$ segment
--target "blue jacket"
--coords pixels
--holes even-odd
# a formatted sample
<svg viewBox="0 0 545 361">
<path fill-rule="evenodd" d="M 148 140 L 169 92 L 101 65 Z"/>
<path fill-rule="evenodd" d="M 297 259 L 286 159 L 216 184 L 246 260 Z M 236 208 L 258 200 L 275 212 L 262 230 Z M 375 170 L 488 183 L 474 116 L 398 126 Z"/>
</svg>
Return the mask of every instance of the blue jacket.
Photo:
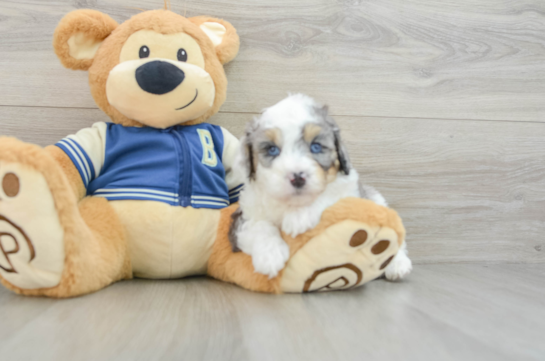
<svg viewBox="0 0 545 361">
<path fill-rule="evenodd" d="M 165 129 L 159 129 L 147 127 L 127 127 L 111 123 L 95 123 L 93 127 L 81 130 L 77 134 L 69 136 L 56 144 L 69 156 L 78 170 L 87 189 L 87 195 L 104 197 L 110 200 L 152 200 L 185 207 L 190 206 L 197 208 L 223 208 L 236 201 L 242 188 L 242 177 L 234 173 L 232 168 L 239 141 L 222 127 L 205 123 L 191 126 L 177 126 Z"/>
</svg>

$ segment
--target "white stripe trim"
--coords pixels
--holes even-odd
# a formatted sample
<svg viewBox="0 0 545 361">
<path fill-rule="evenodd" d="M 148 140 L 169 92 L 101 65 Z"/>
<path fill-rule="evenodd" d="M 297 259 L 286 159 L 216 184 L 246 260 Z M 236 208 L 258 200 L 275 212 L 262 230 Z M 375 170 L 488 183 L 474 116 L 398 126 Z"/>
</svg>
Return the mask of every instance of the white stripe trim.
<svg viewBox="0 0 545 361">
<path fill-rule="evenodd" d="M 238 197 L 240 195 L 240 191 L 236 193 L 234 193 L 229 195 L 229 198 Z"/>
<path fill-rule="evenodd" d="M 244 184 L 242 184 L 228 191 L 229 195 L 230 194 L 237 191 L 241 190 L 244 186 Z"/>
<path fill-rule="evenodd" d="M 227 204 L 229 204 L 229 202 L 225 199 L 216 197 L 202 196 L 191 196 L 192 199 L 199 199 L 210 200 L 224 202 Z"/>
<path fill-rule="evenodd" d="M 83 180 L 86 186 L 89 184 L 89 180 L 84 168 L 79 158 L 72 148 L 70 144 L 62 140 L 58 142 L 63 145 L 64 145 L 73 156 L 77 163 L 78 163 L 79 167 L 82 171 L 84 178 Z"/>
<path fill-rule="evenodd" d="M 87 174 L 89 181 L 91 181 L 91 172 L 89 166 L 89 165 L 85 156 L 81 151 L 75 141 L 69 138 L 65 138 L 64 140 L 69 144 L 72 145 L 73 148 L 81 158 L 84 163 Z"/>
<path fill-rule="evenodd" d="M 122 188 L 118 189 L 99 189 L 95 191 L 95 193 L 99 192 L 110 193 L 118 193 L 129 192 L 134 193 L 138 192 L 145 193 L 155 194 L 174 197 L 177 198 L 179 194 L 173 193 L 146 189 L 132 188 Z"/>
<path fill-rule="evenodd" d="M 204 204 L 211 205 L 224 206 L 227 204 L 223 203 L 207 201 L 196 201 L 192 200 L 191 203 L 198 204 Z"/>
<path fill-rule="evenodd" d="M 100 194 L 94 193 L 93 196 L 104 197 L 104 198 L 117 197 L 136 197 L 147 198 L 157 200 L 163 200 L 172 202 L 176 202 L 179 200 L 176 198 L 171 198 L 159 196 L 149 195 L 141 193 L 116 193 Z"/>
</svg>

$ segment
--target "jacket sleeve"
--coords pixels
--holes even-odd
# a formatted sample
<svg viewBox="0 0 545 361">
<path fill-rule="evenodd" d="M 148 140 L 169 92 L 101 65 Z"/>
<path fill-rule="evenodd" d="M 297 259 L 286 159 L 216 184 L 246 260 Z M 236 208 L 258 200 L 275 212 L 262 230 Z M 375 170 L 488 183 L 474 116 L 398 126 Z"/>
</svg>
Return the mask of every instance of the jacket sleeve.
<svg viewBox="0 0 545 361">
<path fill-rule="evenodd" d="M 57 143 L 55 145 L 64 151 L 72 161 L 74 165 L 77 169 L 81 177 L 86 188 L 88 187 L 90 182 L 99 176 L 104 164 L 107 126 L 105 122 L 96 123 L 91 127 L 78 131 L 76 134 L 68 136 Z"/>
<path fill-rule="evenodd" d="M 244 178 L 243 173 L 235 170 L 235 159 L 238 152 L 240 142 L 235 136 L 222 127 L 223 136 L 224 140 L 223 145 L 223 153 L 222 157 L 223 163 L 226 173 L 226 177 L 225 179 L 228 187 L 230 204 L 238 201 L 240 193 L 243 188 Z"/>
</svg>

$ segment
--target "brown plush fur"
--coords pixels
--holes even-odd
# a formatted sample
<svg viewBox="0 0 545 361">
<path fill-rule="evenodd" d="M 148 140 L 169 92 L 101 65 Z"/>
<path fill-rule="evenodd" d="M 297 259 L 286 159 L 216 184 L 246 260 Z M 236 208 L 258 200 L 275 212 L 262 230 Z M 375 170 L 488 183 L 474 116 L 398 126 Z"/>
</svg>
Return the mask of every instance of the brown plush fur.
<svg viewBox="0 0 545 361">
<path fill-rule="evenodd" d="M 222 24 L 226 28 L 226 32 L 224 36 L 221 44 L 215 48 L 216 53 L 221 63 L 225 64 L 229 62 L 234 59 L 238 52 L 240 44 L 239 38 L 237 34 L 236 29 L 228 22 L 222 19 L 218 19 L 207 16 L 199 16 L 188 19 L 194 23 L 198 26 L 206 22 L 216 22 Z"/>
<path fill-rule="evenodd" d="M 60 298 L 71 297 L 95 291 L 104 287 L 120 279 L 132 277 L 125 235 L 117 216 L 105 199 L 88 198 L 81 202 L 78 210 L 78 201 L 61 167 L 50 154 L 38 146 L 24 143 L 14 138 L 0 137 L 0 160 L 7 162 L 13 162 L 25 165 L 41 173 L 44 177 L 50 189 L 64 234 L 65 264 L 59 285 L 48 289 L 21 289 L 2 279 L 2 284 L 9 289 L 21 294 L 33 296 L 46 296 Z"/>
<path fill-rule="evenodd" d="M 49 153 L 56 161 L 60 166 L 78 201 L 82 199 L 86 196 L 86 189 L 82 179 L 77 169 L 72 161 L 65 152 L 58 147 L 53 145 L 45 148 L 45 151 Z"/>
<path fill-rule="evenodd" d="M 76 10 L 65 17 L 60 23 L 54 36 L 54 48 L 62 63 L 66 66 L 75 69 L 89 69 L 89 82 L 92 94 L 97 104 L 115 123 L 127 126 L 143 126 L 139 122 L 126 117 L 108 103 L 106 92 L 106 83 L 109 73 L 119 62 L 121 48 L 130 35 L 137 31 L 145 29 L 164 34 L 184 32 L 194 38 L 201 48 L 205 62 L 205 69 L 210 75 L 215 85 L 216 95 L 212 107 L 204 114 L 198 118 L 182 124 L 187 125 L 202 123 L 216 113 L 224 102 L 226 97 L 227 81 L 222 64 L 231 60 L 236 56 L 239 46 L 239 39 L 233 26 L 224 20 L 207 17 L 185 18 L 168 10 L 156 10 L 140 13 L 113 29 L 113 24 L 108 21 L 107 15 L 99 16 L 99 12 L 88 10 Z M 77 20 L 83 21 L 96 37 L 102 36 L 109 28 L 111 33 L 104 41 L 98 50 L 93 60 L 76 60 L 69 56 L 67 41 L 72 34 L 83 30 Z M 221 44 L 215 49 L 211 41 L 198 26 L 206 21 L 218 22 L 226 27 L 226 34 Z M 99 23 L 90 23 L 89 17 L 96 21 L 100 19 Z"/>
<path fill-rule="evenodd" d="M 223 210 L 214 247 L 209 260 L 208 269 L 209 275 L 223 281 L 233 283 L 250 290 L 268 293 L 281 293 L 280 281 L 282 276 L 282 270 L 276 278 L 270 279 L 264 275 L 255 273 L 250 256 L 241 252 L 233 253 L 231 245 L 228 239 L 228 233 L 231 222 L 231 214 L 237 209 L 238 205 L 233 205 Z M 354 220 L 376 226 L 386 226 L 392 228 L 397 233 L 399 246 L 405 240 L 405 230 L 400 218 L 394 210 L 380 206 L 369 200 L 354 198 L 346 198 L 338 202 L 324 212 L 318 226 L 311 230 L 294 238 L 283 233 L 284 239 L 290 248 L 290 258 L 310 240 L 321 233 L 327 228 L 341 221 L 348 220 Z"/>
<path fill-rule="evenodd" d="M 118 26 L 117 22 L 107 15 L 95 10 L 84 9 L 72 12 L 66 15 L 60 22 L 55 31 L 53 39 L 53 46 L 56 53 L 61 62 L 65 67 L 76 70 L 87 70 L 93 64 L 93 59 L 75 59 L 69 54 L 68 40 L 71 36 L 77 33 L 85 33 L 90 39 L 102 40 L 109 36 L 114 29 Z"/>
<path fill-rule="evenodd" d="M 231 215 L 238 207 L 238 205 L 233 205 L 222 210 L 221 217 L 217 232 L 217 238 L 210 256 L 208 266 L 208 273 L 210 276 L 223 281 L 237 284 L 246 289 L 267 293 L 280 293 L 280 277 L 269 279 L 266 275 L 255 273 L 250 256 L 241 252 L 233 253 L 231 245 L 228 238 L 228 234 L 231 223 Z"/>
<path fill-rule="evenodd" d="M 23 143 L 13 138 L 0 138 L 0 160 L 25 164 L 43 175 L 50 188 L 64 233 L 65 264 L 59 285 L 51 288 L 27 290 L 19 288 L 2 279 L 4 285 L 15 292 L 27 295 L 43 295 L 51 297 L 70 297 L 95 291 L 123 278 L 132 278 L 132 272 L 125 233 L 117 215 L 106 200 L 101 198 L 85 198 L 86 191 L 78 171 L 64 152 L 55 146 L 51 146 L 44 150 L 37 146 Z M 113 122 L 127 126 L 141 126 L 141 124 L 124 116 L 108 103 L 105 90 L 106 81 L 109 73 L 119 62 L 120 51 L 127 38 L 136 31 L 146 29 L 165 34 L 184 32 L 194 38 L 201 48 L 205 62 L 205 69 L 214 81 L 216 94 L 213 106 L 201 117 L 185 124 L 196 124 L 204 121 L 217 112 L 225 98 L 227 83 L 222 64 L 234 58 L 238 50 L 238 37 L 234 28 L 227 22 L 207 17 L 201 17 L 190 20 L 167 10 L 158 10 L 141 13 L 120 25 L 108 16 L 93 10 L 78 10 L 64 16 L 55 32 L 53 46 L 63 66 L 73 69 L 89 70 L 89 81 L 92 93 L 97 103 L 111 118 Z M 93 59 L 75 59 L 70 54 L 68 39 L 76 33 L 84 33 L 89 39 L 104 40 Z M 199 26 L 203 21 L 218 21 L 226 27 L 225 41 L 216 48 Z"/>
<path fill-rule="evenodd" d="M 284 233 L 283 237 L 290 247 L 290 254 L 293 255 L 307 243 L 312 238 L 320 234 L 327 228 L 343 220 L 352 220 L 366 223 L 371 225 L 386 226 L 393 229 L 397 233 L 399 246 L 405 241 L 405 229 L 397 212 L 392 209 L 378 205 L 371 200 L 356 198 L 346 198 L 341 200 L 334 205 L 325 210 L 322 215 L 320 223 L 313 229 L 294 238 Z"/>
<path fill-rule="evenodd" d="M 49 186 L 64 235 L 65 262 L 59 285 L 51 288 L 27 290 L 15 286 L 0 277 L 0 281 L 8 288 L 20 294 L 36 296 L 40 295 L 59 298 L 76 296 L 98 290 L 116 281 L 133 277 L 126 233 L 118 216 L 108 201 L 102 198 L 85 197 L 86 192 L 78 171 L 64 152 L 54 146 L 43 149 L 35 145 L 26 144 L 14 138 L 0 137 L 0 161 L 21 163 L 42 174 Z M 168 10 L 157 10 L 144 12 L 119 25 L 107 15 L 91 10 L 77 10 L 67 15 L 60 23 L 54 34 L 54 48 L 63 65 L 72 69 L 89 70 L 89 82 L 92 94 L 99 107 L 110 116 L 113 122 L 127 126 L 143 126 L 138 122 L 126 117 L 109 104 L 106 95 L 106 83 L 109 72 L 118 64 L 122 47 L 129 36 L 139 30 L 146 29 L 165 34 L 184 32 L 194 38 L 201 48 L 204 58 L 206 71 L 210 74 L 216 89 L 215 99 L 211 108 L 202 116 L 184 124 L 195 124 L 203 122 L 218 111 L 226 98 L 227 81 L 222 64 L 234 59 L 239 47 L 239 40 L 235 30 L 230 24 L 222 20 L 205 17 L 187 19 Z M 235 283 L 245 288 L 262 292 L 281 293 L 280 281 L 283 273 L 273 279 L 254 272 L 250 256 L 243 253 L 233 253 L 227 236 L 235 205 L 219 211 L 221 216 L 216 239 L 208 264 L 208 275 L 224 281 Z M 387 226 L 397 231 L 400 243 L 404 240 L 405 230 L 395 211 L 377 205 L 370 201 L 352 198 L 343 200 L 326 210 L 319 225 L 314 229 L 295 238 L 283 235 L 293 255 L 310 240 L 335 223 L 349 219 L 364 222 L 370 225 Z M 67 43 L 71 36 L 82 32 L 91 39 L 104 41 L 92 59 L 76 59 L 72 57 Z M 210 21 L 221 23 L 227 30 L 221 44 L 216 48 L 198 25 Z"/>
</svg>

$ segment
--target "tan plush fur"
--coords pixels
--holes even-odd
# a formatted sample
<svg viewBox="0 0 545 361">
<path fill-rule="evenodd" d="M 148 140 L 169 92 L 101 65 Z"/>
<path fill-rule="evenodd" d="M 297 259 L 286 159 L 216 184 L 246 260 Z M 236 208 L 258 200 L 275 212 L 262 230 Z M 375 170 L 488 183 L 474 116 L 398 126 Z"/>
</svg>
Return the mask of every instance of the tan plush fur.
<svg viewBox="0 0 545 361">
<path fill-rule="evenodd" d="M 227 235 L 231 222 L 231 214 L 238 208 L 237 204 L 223 210 L 218 230 L 217 238 L 209 261 L 208 270 L 209 276 L 228 282 L 233 283 L 250 290 L 268 293 L 281 293 L 280 281 L 282 276 L 282 270 L 277 277 L 270 279 L 266 276 L 254 272 L 250 256 L 241 252 L 233 253 Z M 405 238 L 405 230 L 400 218 L 394 210 L 380 206 L 369 200 L 354 198 L 346 198 L 338 202 L 324 212 L 318 226 L 311 230 L 294 238 L 283 233 L 284 239 L 290 248 L 291 257 L 298 251 L 310 240 L 321 233 L 327 228 L 341 221 L 350 219 L 373 226 L 382 226 L 391 228 L 397 233 L 400 246 Z"/>
<path fill-rule="evenodd" d="M 9 289 L 21 294 L 33 296 L 43 295 L 60 298 L 76 296 L 98 290 L 119 279 L 131 277 L 127 248 L 124 232 L 116 214 L 104 199 L 86 199 L 79 204 L 79 210 L 77 199 L 62 168 L 48 153 L 38 146 L 24 143 L 14 138 L 0 137 L 0 160 L 23 164 L 37 171 L 43 175 L 50 188 L 61 225 L 64 231 L 65 255 L 65 265 L 59 285 L 48 289 L 21 289 L 2 279 L 2 284 Z"/>
<path fill-rule="evenodd" d="M 20 294 L 35 296 L 40 295 L 59 298 L 76 296 L 98 290 L 118 280 L 132 278 L 133 273 L 128 243 L 128 234 L 135 230 L 129 226 L 125 229 L 120 214 L 108 201 L 102 198 L 85 197 L 86 191 L 79 174 L 69 157 L 60 149 L 54 146 L 43 149 L 35 145 L 26 144 L 14 138 L 0 137 L 0 161 L 21 164 L 42 174 L 49 187 L 64 235 L 65 261 L 59 285 L 51 288 L 33 289 L 22 289 L 0 278 L 3 285 Z M 184 32 L 194 38 L 202 50 L 205 70 L 210 74 L 215 86 L 215 100 L 206 113 L 184 125 L 201 123 L 217 112 L 225 100 L 227 83 L 223 65 L 235 57 L 239 48 L 239 39 L 235 29 L 226 21 L 203 16 L 188 19 L 167 10 L 146 11 L 133 17 L 120 25 L 108 16 L 94 10 L 77 10 L 67 15 L 59 24 L 55 32 L 53 44 L 55 51 L 63 65 L 72 69 L 89 70 L 89 82 L 92 94 L 97 104 L 115 123 L 127 126 L 144 126 L 138 122 L 123 115 L 107 102 L 106 83 L 109 73 L 120 62 L 120 52 L 124 43 L 134 32 L 145 29 L 164 34 Z M 220 218 L 216 236 L 207 265 L 209 275 L 221 280 L 234 283 L 251 290 L 272 293 L 281 293 L 280 281 L 283 273 L 273 279 L 254 272 L 250 256 L 242 253 L 233 253 L 227 235 L 236 205 L 219 211 Z M 404 241 L 405 230 L 395 211 L 377 205 L 373 202 L 359 199 L 345 199 L 326 210 L 319 225 L 314 229 L 295 238 L 284 235 L 292 256 L 311 239 L 335 223 L 350 219 L 378 226 L 388 226 L 397 232 L 400 242 Z M 222 24 L 226 30 L 222 43 L 216 47 L 199 26 L 206 22 L 216 22 Z M 68 40 L 76 36 L 86 46 L 88 51 L 72 52 Z M 206 227 L 210 234 L 210 243 L 214 240 L 213 228 Z M 202 273 L 206 267 L 206 256 L 203 260 Z M 91 60 L 84 57 L 90 54 L 94 56 Z M 101 41 L 101 45 L 95 53 L 96 45 Z M 70 54 L 76 54 L 77 59 Z"/>
<path fill-rule="evenodd" d="M 72 12 L 66 15 L 60 22 L 55 31 L 53 39 L 53 47 L 58 57 L 63 65 L 68 68 L 76 70 L 88 70 L 94 59 L 75 59 L 70 54 L 68 43 L 68 39 L 73 35 L 77 33 L 84 33 L 91 39 L 102 40 L 109 36 L 114 29 L 118 26 L 117 22 L 107 15 L 95 10 L 84 9 Z"/>
<path fill-rule="evenodd" d="M 322 215 L 320 223 L 313 229 L 295 238 L 289 236 L 283 233 L 283 237 L 290 247 L 291 256 L 295 253 L 311 239 L 330 226 L 344 220 L 353 220 L 369 224 L 370 225 L 385 226 L 393 229 L 397 233 L 399 246 L 405 239 L 405 229 L 399 216 L 393 209 L 381 206 L 369 200 L 357 198 L 345 198 L 326 210 Z"/>
<path fill-rule="evenodd" d="M 238 52 L 240 44 L 239 38 L 237 34 L 236 30 L 231 24 L 226 21 L 206 16 L 199 16 L 188 19 L 192 22 L 199 26 L 206 22 L 216 22 L 222 24 L 226 28 L 226 32 L 224 36 L 221 44 L 215 48 L 216 53 L 221 63 L 225 64 L 229 62 L 234 59 Z"/>
<path fill-rule="evenodd" d="M 15 162 L 27 165 L 43 175 L 50 188 L 65 236 L 65 265 L 60 284 L 54 288 L 29 290 L 21 289 L 2 279 L 4 285 L 15 292 L 27 295 L 43 295 L 53 297 L 70 297 L 94 291 L 120 279 L 132 277 L 132 273 L 125 232 L 116 213 L 105 199 L 93 198 L 84 198 L 86 192 L 79 173 L 67 155 L 57 147 L 51 146 L 44 150 L 37 146 L 24 143 L 12 138 L 0 138 L 0 159 L 7 162 Z M 238 37 L 234 28 L 227 22 L 218 20 L 226 29 L 225 42 L 216 48 L 199 26 L 204 21 L 216 21 L 208 17 L 190 20 L 167 10 L 148 11 L 137 15 L 120 26 L 108 16 L 93 10 L 78 10 L 66 15 L 61 21 L 55 31 L 53 45 L 56 53 L 63 65 L 72 69 L 89 70 L 89 83 L 96 102 L 111 118 L 113 122 L 128 126 L 142 126 L 137 122 L 127 118 L 116 110 L 108 103 L 105 91 L 105 85 L 110 70 L 118 64 L 120 51 L 127 38 L 136 31 L 146 29 L 165 34 L 184 32 L 194 38 L 201 48 L 205 61 L 205 69 L 214 81 L 216 93 L 213 105 L 204 115 L 186 124 L 196 124 L 204 121 L 217 112 L 225 99 L 227 83 L 222 64 L 234 58 L 238 50 Z M 68 42 L 71 37 L 81 32 L 90 40 L 104 40 L 93 59 L 77 59 L 71 56 Z"/>
<path fill-rule="evenodd" d="M 76 10 L 65 17 L 61 22 L 54 36 L 54 47 L 59 58 L 64 65 L 76 69 L 89 69 L 89 83 L 91 87 L 91 92 L 97 104 L 105 113 L 109 115 L 113 122 L 127 126 L 142 126 L 142 124 L 123 115 L 108 103 L 106 92 L 106 83 L 109 73 L 119 62 L 120 51 L 127 38 L 135 32 L 144 29 L 151 30 L 164 34 L 184 32 L 194 38 L 200 46 L 205 60 L 205 69 L 210 75 L 215 85 L 216 93 L 213 105 L 205 114 L 194 120 L 183 123 L 187 125 L 197 124 L 203 122 L 216 113 L 224 102 L 226 97 L 227 81 L 222 64 L 231 60 L 236 56 L 239 46 L 239 40 L 234 27 L 225 21 L 208 17 L 199 17 L 192 19 L 188 19 L 168 10 L 159 10 L 147 11 L 136 15 L 116 28 L 107 19 L 107 15 L 100 19 L 99 12 L 87 10 Z M 76 60 L 69 56 L 66 41 L 73 34 L 82 30 L 79 24 L 78 19 L 85 23 L 88 29 L 92 30 L 92 35 L 101 36 L 110 29 L 111 33 L 104 41 L 98 50 L 93 60 Z M 225 41 L 215 49 L 211 41 L 198 26 L 206 21 L 217 21 L 226 27 Z M 89 18 L 102 20 L 98 23 L 89 24 Z"/>
<path fill-rule="evenodd" d="M 0 159 L 7 162 L 17 162 L 32 168 L 43 175 L 50 188 L 65 236 L 65 265 L 59 286 L 47 289 L 21 289 L 2 279 L 4 285 L 15 292 L 27 295 L 43 295 L 51 297 L 70 297 L 94 291 L 120 279 L 133 277 L 125 232 L 116 213 L 107 201 L 101 198 L 85 198 L 86 191 L 78 171 L 64 152 L 55 146 L 48 147 L 44 150 L 37 146 L 24 143 L 12 138 L 0 138 Z M 190 20 L 167 10 L 159 10 L 144 12 L 119 25 L 107 15 L 93 10 L 77 10 L 66 15 L 59 24 L 54 34 L 53 47 L 62 64 L 69 69 L 89 70 L 89 82 L 93 96 L 98 104 L 111 118 L 113 122 L 127 126 L 142 126 L 139 122 L 127 118 L 108 103 L 105 90 L 106 81 L 109 73 L 119 62 L 120 51 L 127 38 L 136 31 L 146 29 L 165 34 L 184 32 L 194 38 L 201 48 L 205 62 L 205 69 L 213 80 L 216 90 L 215 100 L 211 108 L 199 118 L 185 124 L 196 124 L 204 121 L 217 112 L 225 100 L 227 83 L 222 64 L 233 59 L 238 51 L 239 41 L 235 29 L 227 22 L 207 17 L 201 17 Z M 69 39 L 76 34 L 81 34 L 92 41 L 103 41 L 93 59 L 76 59 L 70 54 Z M 199 26 L 203 21 L 217 21 L 226 28 L 225 41 L 216 48 Z"/>
<path fill-rule="evenodd" d="M 60 166 L 70 185 L 75 195 L 77 200 L 83 199 L 86 195 L 86 189 L 83 182 L 81 177 L 77 169 L 71 160 L 66 153 L 59 148 L 55 146 L 49 146 L 44 149 L 53 157 Z"/>
<path fill-rule="evenodd" d="M 244 288 L 260 292 L 271 293 L 280 293 L 280 276 L 270 280 L 266 275 L 255 273 L 250 256 L 241 252 L 233 253 L 228 237 L 228 233 L 231 222 L 231 215 L 238 207 L 238 205 L 233 205 L 222 210 L 220 222 L 218 226 L 217 236 L 208 265 L 208 274 L 213 277 L 223 281 L 237 284 Z"/>
</svg>

